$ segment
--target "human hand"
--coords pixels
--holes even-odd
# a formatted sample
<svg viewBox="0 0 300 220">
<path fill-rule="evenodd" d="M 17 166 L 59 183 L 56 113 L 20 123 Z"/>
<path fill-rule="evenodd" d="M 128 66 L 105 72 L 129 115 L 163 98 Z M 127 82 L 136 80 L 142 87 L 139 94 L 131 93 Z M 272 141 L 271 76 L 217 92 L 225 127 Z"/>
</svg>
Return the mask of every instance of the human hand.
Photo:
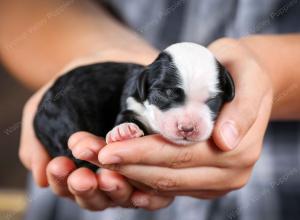
<svg viewBox="0 0 300 220">
<path fill-rule="evenodd" d="M 32 171 L 35 182 L 42 187 L 50 186 L 54 193 L 60 196 L 70 198 L 74 200 L 82 207 L 92 210 L 101 210 L 111 206 L 120 205 L 128 207 L 133 205 L 128 200 L 132 192 L 132 188 L 122 176 L 109 170 L 102 169 L 102 173 L 96 174 L 86 168 L 81 168 L 77 169 L 73 161 L 66 157 L 58 157 L 51 160 L 44 148 L 38 140 L 35 135 L 32 123 L 39 102 L 44 92 L 49 87 L 49 83 L 40 90 L 26 103 L 23 114 L 20 149 L 19 154 L 22 162 L 28 169 Z M 105 142 L 99 142 L 103 147 Z"/>
<path fill-rule="evenodd" d="M 86 132 L 75 132 L 69 139 L 69 147 L 75 157 L 79 159 L 88 161 L 98 166 L 101 166 L 97 158 L 98 152 L 102 149 L 105 144 L 103 138 L 95 136 Z M 140 190 L 133 189 L 130 184 L 126 187 L 130 189 L 130 195 L 122 199 L 126 201 L 126 205 L 131 204 L 135 207 L 141 207 L 145 209 L 152 210 L 156 210 L 168 206 L 173 201 L 174 197 L 172 196 L 164 196 L 156 195 L 152 193 L 145 192 L 144 189 L 146 189 L 142 185 L 132 181 L 129 182 Z M 120 178 L 125 178 L 118 173 L 105 168 L 101 168 L 101 173 L 107 173 L 111 176 L 115 176 Z M 98 178 L 100 187 L 103 185 L 113 184 L 111 179 L 104 178 L 102 177 Z M 120 184 L 115 183 L 116 188 L 120 190 Z M 121 179 L 127 184 L 128 184 L 125 179 Z M 111 196 L 111 191 L 107 194 Z M 116 182 L 115 179 L 113 182 Z"/>
<path fill-rule="evenodd" d="M 122 24 L 103 7 L 91 1 L 85 1 L 78 4 L 71 4 L 64 8 L 64 13 L 60 13 L 59 19 L 49 19 L 46 26 L 40 29 L 38 35 L 31 35 L 17 50 L 12 43 L 12 39 L 17 38 L 16 33 L 21 33 L 27 30 L 26 24 L 30 24 L 44 16 L 46 11 L 56 11 L 62 2 L 58 1 L 39 4 L 35 1 L 27 1 L 26 7 L 14 14 L 13 20 L 21 20 L 26 25 L 19 25 L 17 21 L 12 23 L 7 19 L 1 19 L 1 25 L 5 30 L 0 42 L 1 60 L 19 80 L 32 88 L 38 88 L 46 82 L 63 66 L 74 60 L 76 60 L 67 67 L 61 73 L 76 66 L 96 62 L 112 61 L 119 62 L 133 62 L 143 64 L 148 64 L 156 57 L 157 51 L 150 45 L 126 26 Z M 97 181 L 99 176 L 105 182 L 118 184 L 123 187 L 118 193 L 125 201 L 132 189 L 126 184 L 124 179 L 114 173 L 105 171 L 98 175 L 82 168 L 76 170 L 72 161 L 64 157 L 55 158 L 51 160 L 41 144 L 35 137 L 32 122 L 39 102 L 42 96 L 51 83 L 51 81 L 38 92 L 27 102 L 23 111 L 21 138 L 19 155 L 24 165 L 33 172 L 33 176 L 37 184 L 44 187 L 49 185 L 57 194 L 75 199 L 88 208 L 105 208 L 108 203 L 106 198 L 110 197 L 100 191 Z M 7 3 L 2 11 L 14 11 L 18 5 Z M 30 9 L 34 9 L 36 13 L 31 13 Z M 100 207 L 93 207 L 96 202 Z M 48 33 L 55 33 L 55 37 Z M 83 189 L 90 189 L 83 193 Z M 75 192 L 69 189 L 78 189 Z M 87 58 L 80 57 L 92 56 Z"/>
<path fill-rule="evenodd" d="M 74 200 L 82 207 L 92 210 L 101 210 L 113 206 L 119 205 L 125 207 L 134 207 L 130 198 L 134 188 L 126 181 L 124 177 L 117 173 L 106 169 L 101 169 L 101 172 L 96 174 L 85 168 L 76 169 L 75 165 L 72 160 L 66 157 L 58 157 L 51 160 L 44 148 L 36 137 L 34 132 L 32 122 L 37 109 L 38 104 L 42 96 L 53 81 L 52 80 L 29 99 L 24 108 L 23 114 L 21 138 L 19 155 L 22 162 L 28 169 L 32 171 L 35 182 L 42 187 L 50 186 L 54 193 L 60 196 L 70 198 Z M 69 145 L 71 146 L 79 141 L 80 138 L 87 136 L 91 139 L 96 139 L 99 147 L 103 147 L 105 143 L 102 139 L 85 132 L 79 132 L 70 140 Z M 64 73 L 69 69 L 71 69 L 81 64 L 86 64 L 95 62 L 99 62 L 99 57 L 96 58 L 93 57 L 77 60 L 60 72 Z M 166 204 L 167 200 L 164 197 L 152 196 L 152 200 L 154 200 L 155 205 L 149 205 L 148 209 L 154 209 L 162 205 Z M 112 59 L 116 60 L 115 53 L 118 52 L 119 62 L 129 58 L 118 51 L 112 51 L 104 56 L 107 60 Z M 134 194 L 138 196 L 139 192 Z M 106 61 L 102 59 L 101 61 Z"/>
<path fill-rule="evenodd" d="M 169 143 L 158 135 L 153 135 L 109 144 L 100 150 L 98 164 L 112 170 L 116 171 L 130 179 L 146 185 L 154 194 L 170 196 L 185 195 L 207 199 L 221 196 L 233 190 L 241 188 L 247 183 L 254 165 L 260 154 L 265 130 L 268 123 L 272 106 L 273 92 L 271 81 L 264 68 L 254 54 L 241 42 L 229 39 L 223 39 L 215 42 L 209 47 L 216 57 L 231 73 L 236 85 L 236 96 L 232 102 L 225 104 L 216 122 L 212 140 L 187 146 L 180 146 Z M 97 163 L 95 157 L 93 163 Z"/>
</svg>

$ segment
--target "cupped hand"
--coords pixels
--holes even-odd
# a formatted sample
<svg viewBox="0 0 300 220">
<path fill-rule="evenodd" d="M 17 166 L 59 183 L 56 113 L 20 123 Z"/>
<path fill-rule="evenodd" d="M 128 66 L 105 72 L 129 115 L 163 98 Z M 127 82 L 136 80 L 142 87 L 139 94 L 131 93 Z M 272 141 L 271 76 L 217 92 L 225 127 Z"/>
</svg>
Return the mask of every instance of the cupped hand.
<svg viewBox="0 0 300 220">
<path fill-rule="evenodd" d="M 66 157 L 58 157 L 51 160 L 44 148 L 38 140 L 35 135 L 32 123 L 39 102 L 44 92 L 49 86 L 49 84 L 45 86 L 29 99 L 24 108 L 22 122 L 22 126 L 20 146 L 19 155 L 22 162 L 28 169 L 32 171 L 34 180 L 39 186 L 44 187 L 49 185 L 54 193 L 62 197 L 67 197 L 73 199 L 82 207 L 91 210 L 100 210 L 117 205 L 128 207 L 132 206 L 129 199 L 132 192 L 132 188 L 122 176 L 114 172 L 103 169 L 101 173 L 95 173 L 86 168 L 81 168 L 77 169 L 73 161 Z M 104 147 L 104 142 L 99 141 L 100 146 Z"/>
<path fill-rule="evenodd" d="M 133 188 L 126 180 L 123 176 L 117 173 L 103 168 L 100 173 L 92 173 L 89 169 L 83 168 L 77 169 L 73 161 L 66 157 L 59 157 L 51 159 L 35 135 L 33 127 L 33 119 L 40 101 L 45 92 L 54 81 L 53 79 L 33 95 L 27 102 L 23 110 L 21 136 L 19 154 L 20 159 L 26 168 L 32 171 L 34 180 L 39 186 L 44 187 L 50 186 L 53 192 L 59 196 L 69 198 L 74 200 L 82 207 L 91 210 L 101 210 L 118 205 L 125 207 L 134 207 L 143 202 L 143 193 L 133 192 Z M 79 59 L 70 64 L 62 70 L 60 75 L 77 66 L 95 62 L 110 60 L 116 60 L 116 56 L 118 61 L 124 61 L 130 57 L 117 50 L 111 51 L 107 54 L 102 53 L 106 60 L 98 56 Z M 98 151 L 105 145 L 102 138 L 83 132 L 78 132 L 69 142 L 70 146 L 77 144 L 82 137 L 86 137 L 97 142 Z M 146 196 L 151 199 L 151 203 L 145 207 L 149 209 L 155 209 L 163 207 L 172 201 L 164 197 L 154 196 Z M 132 195 L 139 198 L 135 206 L 130 199 Z"/>
<path fill-rule="evenodd" d="M 225 104 L 216 122 L 212 139 L 206 142 L 198 143 L 187 146 L 181 146 L 175 145 L 165 140 L 159 135 L 153 135 L 109 144 L 100 150 L 98 158 L 93 158 L 94 163 L 115 171 L 135 181 L 147 186 L 153 194 L 169 196 L 185 195 L 207 199 L 219 197 L 233 190 L 243 187 L 248 181 L 255 163 L 258 159 L 262 148 L 263 139 L 269 119 L 272 106 L 273 92 L 271 81 L 260 62 L 252 52 L 241 41 L 229 39 L 222 39 L 213 43 L 209 48 L 232 75 L 236 88 L 236 96 L 232 102 Z"/>
<path fill-rule="evenodd" d="M 100 172 L 101 176 L 98 177 L 98 184 L 101 190 L 106 191 L 106 195 L 113 201 L 118 205 L 125 207 L 129 207 L 131 206 L 144 208 L 150 210 L 154 210 L 162 208 L 168 206 L 173 200 L 173 196 L 163 196 L 155 195 L 143 191 L 137 190 L 131 185 L 130 185 L 124 177 L 118 173 L 101 167 Z M 105 142 L 103 138 L 93 135 L 87 132 L 77 132 L 69 138 L 68 145 L 74 156 L 79 159 L 88 161 L 96 165 L 100 165 L 97 159 L 98 152 L 105 146 Z M 74 180 L 74 184 L 81 181 L 78 179 Z M 133 182 L 132 182 L 134 186 L 140 186 Z"/>
</svg>

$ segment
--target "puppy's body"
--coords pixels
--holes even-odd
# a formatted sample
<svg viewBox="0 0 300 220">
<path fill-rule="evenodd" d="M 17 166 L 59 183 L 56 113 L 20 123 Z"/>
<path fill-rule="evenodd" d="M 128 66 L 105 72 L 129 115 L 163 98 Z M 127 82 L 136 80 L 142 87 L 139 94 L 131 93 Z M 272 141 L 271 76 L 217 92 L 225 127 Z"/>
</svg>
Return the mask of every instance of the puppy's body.
<svg viewBox="0 0 300 220">
<path fill-rule="evenodd" d="M 108 131 L 114 127 L 115 121 L 117 116 L 120 111 L 120 98 L 122 94 L 124 85 L 128 78 L 134 76 L 142 71 L 144 67 L 134 64 L 106 62 L 108 63 L 102 63 L 79 67 L 60 77 L 45 94 L 40 102 L 34 122 L 35 134 L 47 150 L 51 157 L 62 156 L 67 156 L 73 159 L 78 166 L 85 166 L 95 168 L 95 166 L 83 161 L 77 160 L 73 157 L 71 152 L 67 146 L 67 142 L 70 135 L 78 131 L 87 131 L 97 135 L 105 137 Z"/>
<path fill-rule="evenodd" d="M 102 63 L 76 68 L 56 81 L 52 87 L 46 93 L 39 106 L 34 125 L 37 137 L 47 149 L 51 156 L 65 155 L 71 157 L 80 166 L 96 167 L 88 163 L 74 159 L 67 147 L 67 141 L 70 135 L 77 131 L 87 131 L 100 136 L 106 136 L 107 142 L 111 142 L 140 136 L 144 134 L 159 133 L 176 144 L 186 144 L 206 140 L 211 135 L 214 121 L 223 103 L 231 100 L 234 96 L 234 86 L 231 77 L 207 49 L 192 43 L 179 43 L 171 46 L 161 53 L 153 63 L 146 67 L 134 64 L 118 63 Z M 55 98 L 60 93 L 62 94 Z"/>
</svg>

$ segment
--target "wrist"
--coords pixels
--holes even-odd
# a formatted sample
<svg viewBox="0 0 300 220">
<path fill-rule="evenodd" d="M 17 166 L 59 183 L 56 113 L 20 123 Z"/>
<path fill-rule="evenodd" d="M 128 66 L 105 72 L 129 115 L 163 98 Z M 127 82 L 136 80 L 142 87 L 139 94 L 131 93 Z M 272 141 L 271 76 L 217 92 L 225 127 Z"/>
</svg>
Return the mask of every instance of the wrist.
<svg viewBox="0 0 300 220">
<path fill-rule="evenodd" d="M 295 34 L 288 35 L 263 35 L 251 36 L 240 39 L 247 47 L 253 51 L 259 61 L 264 67 L 271 80 L 274 93 L 274 97 L 271 118 L 273 120 L 283 120 L 300 119 L 300 105 L 298 101 L 298 95 L 300 91 L 300 87 L 298 85 L 299 77 L 299 71 L 297 67 L 299 56 L 299 51 L 298 47 L 299 43 L 299 35 Z"/>
<path fill-rule="evenodd" d="M 278 68 L 282 68 L 277 66 L 276 63 L 276 57 L 271 53 L 272 49 L 273 51 L 274 45 L 266 42 L 271 41 L 272 36 L 266 36 L 252 35 L 254 36 L 249 36 L 239 39 L 240 44 L 241 43 L 251 51 L 257 61 L 261 66 L 264 71 L 268 76 L 270 80 L 274 93 L 274 97 L 278 97 L 285 89 L 288 85 L 287 79 L 289 78 L 284 74 L 280 74 L 280 72 Z"/>
</svg>

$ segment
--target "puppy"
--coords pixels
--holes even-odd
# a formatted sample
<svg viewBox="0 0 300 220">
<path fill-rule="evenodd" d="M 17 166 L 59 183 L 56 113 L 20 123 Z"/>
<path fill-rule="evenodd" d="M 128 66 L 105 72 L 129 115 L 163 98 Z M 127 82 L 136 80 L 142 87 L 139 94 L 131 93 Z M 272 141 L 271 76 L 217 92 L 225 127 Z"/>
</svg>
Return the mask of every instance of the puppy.
<svg viewBox="0 0 300 220">
<path fill-rule="evenodd" d="M 230 75 L 221 64 L 217 61 L 209 50 L 197 44 L 191 43 L 177 43 L 162 51 L 153 63 L 145 67 L 138 64 L 106 62 L 79 67 L 60 77 L 45 94 L 40 103 L 34 121 L 34 127 L 36 135 L 52 157 L 64 155 L 73 159 L 78 166 L 84 166 L 94 169 L 98 169 L 93 165 L 74 158 L 67 146 L 67 141 L 70 135 L 77 131 L 87 131 L 100 136 L 106 136 L 107 143 L 138 137 L 149 134 L 158 133 L 175 144 L 184 145 L 205 140 L 209 138 L 212 132 L 215 120 L 223 104 L 232 100 L 235 94 L 234 83 Z"/>
</svg>

